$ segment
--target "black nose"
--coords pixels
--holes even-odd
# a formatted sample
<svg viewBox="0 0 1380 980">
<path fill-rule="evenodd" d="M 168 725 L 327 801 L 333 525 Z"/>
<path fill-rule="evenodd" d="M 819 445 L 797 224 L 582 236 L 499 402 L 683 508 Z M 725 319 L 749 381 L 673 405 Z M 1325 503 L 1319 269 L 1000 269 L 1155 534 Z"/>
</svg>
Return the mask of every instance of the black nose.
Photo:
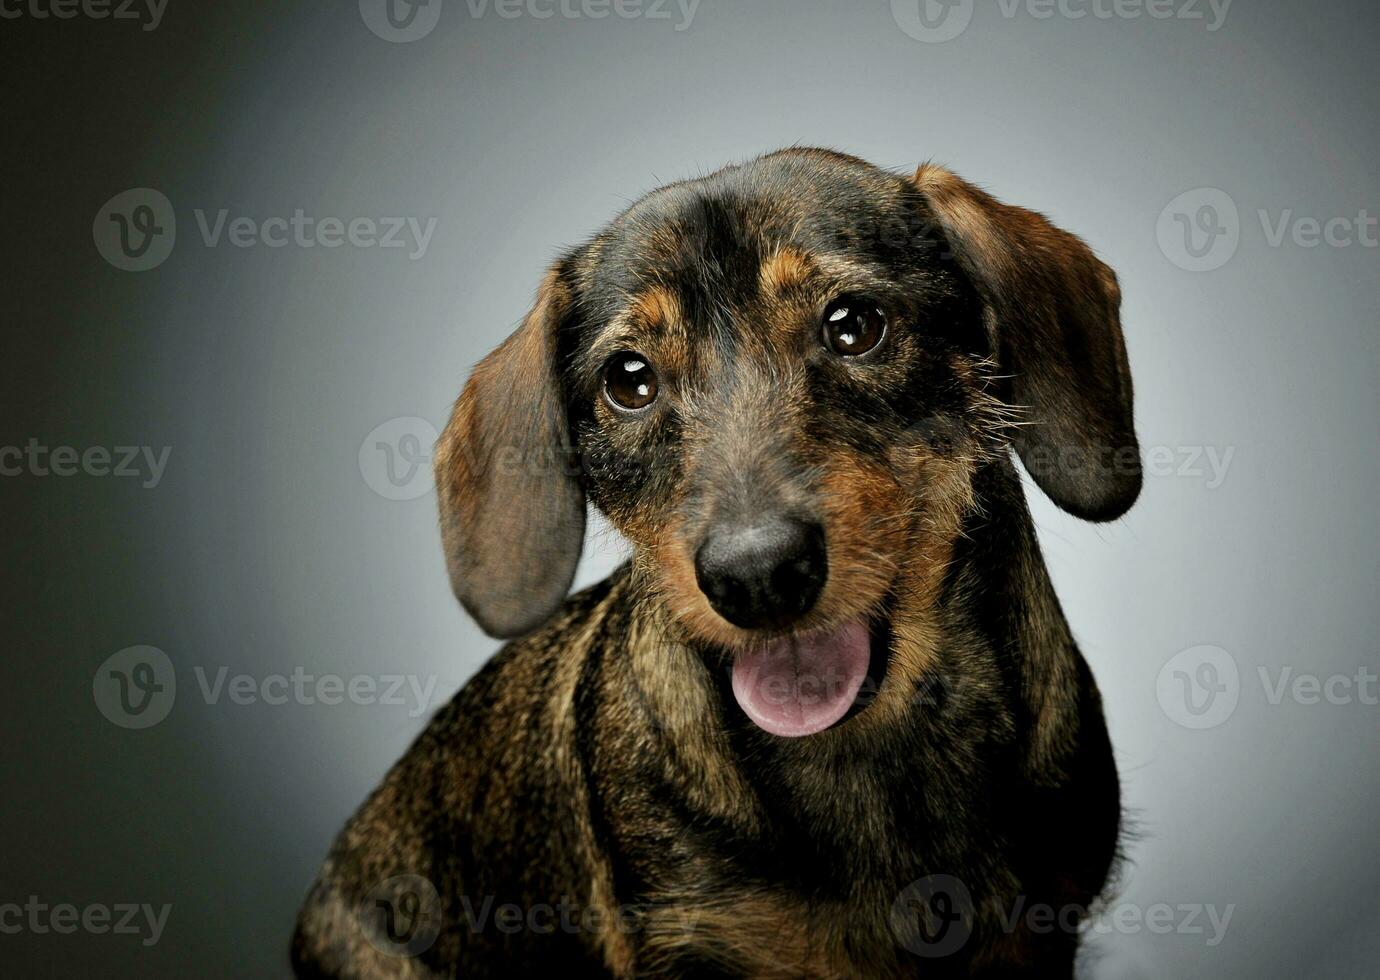
<svg viewBox="0 0 1380 980">
<path fill-rule="evenodd" d="M 711 529 L 696 555 L 695 564 L 698 584 L 714 609 L 728 621 L 744 629 L 780 628 L 813 608 L 827 577 L 828 567 L 823 529 L 817 524 L 791 519 L 775 518 L 750 525 Z"/>
</svg>

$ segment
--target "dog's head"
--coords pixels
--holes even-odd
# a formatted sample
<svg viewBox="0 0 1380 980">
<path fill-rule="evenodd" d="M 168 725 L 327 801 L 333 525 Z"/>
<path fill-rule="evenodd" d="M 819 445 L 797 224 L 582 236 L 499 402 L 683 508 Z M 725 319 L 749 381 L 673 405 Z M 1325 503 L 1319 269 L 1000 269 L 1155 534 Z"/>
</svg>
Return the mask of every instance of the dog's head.
<svg viewBox="0 0 1380 980">
<path fill-rule="evenodd" d="M 587 498 L 635 545 L 637 562 L 672 615 L 691 635 L 725 648 L 766 647 L 787 636 L 798 659 L 824 655 L 815 646 L 856 648 L 863 625 L 891 595 L 935 570 L 975 501 L 972 476 L 1014 446 L 1037 483 L 1062 509 L 1091 520 L 1115 519 L 1135 501 L 1141 482 L 1116 278 L 1080 241 L 1031 212 L 1008 206 L 936 166 L 903 178 L 831 151 L 790 150 L 653 192 L 552 267 L 524 324 L 473 371 L 438 450 L 437 472 L 448 564 L 458 597 L 486 630 L 501 637 L 525 633 L 550 616 L 569 590 L 581 548 Z"/>
</svg>

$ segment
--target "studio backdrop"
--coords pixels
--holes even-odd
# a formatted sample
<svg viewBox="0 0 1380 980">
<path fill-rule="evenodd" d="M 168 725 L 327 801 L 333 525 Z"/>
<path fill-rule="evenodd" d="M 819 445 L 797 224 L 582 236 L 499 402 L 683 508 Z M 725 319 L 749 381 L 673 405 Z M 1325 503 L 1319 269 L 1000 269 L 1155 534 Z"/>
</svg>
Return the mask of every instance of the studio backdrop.
<svg viewBox="0 0 1380 980">
<path fill-rule="evenodd" d="M 1106 978 L 1364 976 L 1379 958 L 1376 453 L 1380 187 L 1375 5 L 1274 0 L 839 2 L 819 0 L 449 0 L 307 4 L 162 0 L 108 5 L 0 4 L 4 70 L 3 456 L 5 686 L 0 867 L 0 971 L 9 976 L 284 976 L 292 919 L 333 835 L 427 721 L 498 648 L 458 607 L 446 579 L 430 465 L 433 444 L 470 369 L 519 322 L 548 263 L 655 185 L 793 144 L 835 147 L 903 173 L 930 159 L 1080 235 L 1119 275 L 1147 484 L 1136 508 L 1111 525 L 1083 524 L 1026 487 L 1057 592 L 1102 692 L 1129 815 L 1121 884 L 1088 930 L 1087 976 Z M 596 582 L 627 557 L 618 536 L 596 523 L 577 584 Z"/>
</svg>

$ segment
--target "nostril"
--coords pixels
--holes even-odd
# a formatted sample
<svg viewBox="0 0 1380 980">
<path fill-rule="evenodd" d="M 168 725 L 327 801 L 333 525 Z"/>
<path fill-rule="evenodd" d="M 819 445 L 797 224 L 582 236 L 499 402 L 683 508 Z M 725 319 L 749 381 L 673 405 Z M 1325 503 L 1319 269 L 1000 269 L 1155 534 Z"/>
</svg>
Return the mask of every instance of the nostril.
<svg viewBox="0 0 1380 980">
<path fill-rule="evenodd" d="M 827 557 L 823 529 L 816 523 L 787 518 L 777 518 L 751 525 L 712 529 L 695 556 L 696 578 L 713 608 L 732 623 L 748 629 L 783 625 L 813 608 L 827 577 Z"/>
<path fill-rule="evenodd" d="M 798 533 L 794 537 L 790 549 L 772 572 L 772 584 L 784 600 L 793 600 L 804 612 L 812 607 L 822 587 L 827 569 L 827 562 L 822 531 L 817 525 L 799 525 Z"/>
</svg>

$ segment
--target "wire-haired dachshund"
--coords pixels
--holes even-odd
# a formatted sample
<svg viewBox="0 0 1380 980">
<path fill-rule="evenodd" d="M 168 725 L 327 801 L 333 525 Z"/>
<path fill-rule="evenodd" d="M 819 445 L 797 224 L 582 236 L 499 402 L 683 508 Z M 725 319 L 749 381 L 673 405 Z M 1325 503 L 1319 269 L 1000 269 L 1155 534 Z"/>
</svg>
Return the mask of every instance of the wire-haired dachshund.
<svg viewBox="0 0 1380 980">
<path fill-rule="evenodd" d="M 1141 474 L 1116 277 L 1079 239 L 931 164 L 902 176 L 830 150 L 791 149 L 654 191 L 551 266 L 526 321 L 472 372 L 435 454 L 442 537 L 456 595 L 489 634 L 513 638 L 433 721 L 341 833 L 301 913 L 292 956 L 301 977 L 844 977 L 1072 975 L 1081 926 L 1111 877 L 1121 821 L 1119 786 L 1097 689 L 1050 585 L 1011 450 L 1056 505 L 1088 521 L 1117 519 L 1139 496 Z M 583 538 L 590 503 L 633 545 L 630 561 L 601 585 L 568 597 Z"/>
</svg>

